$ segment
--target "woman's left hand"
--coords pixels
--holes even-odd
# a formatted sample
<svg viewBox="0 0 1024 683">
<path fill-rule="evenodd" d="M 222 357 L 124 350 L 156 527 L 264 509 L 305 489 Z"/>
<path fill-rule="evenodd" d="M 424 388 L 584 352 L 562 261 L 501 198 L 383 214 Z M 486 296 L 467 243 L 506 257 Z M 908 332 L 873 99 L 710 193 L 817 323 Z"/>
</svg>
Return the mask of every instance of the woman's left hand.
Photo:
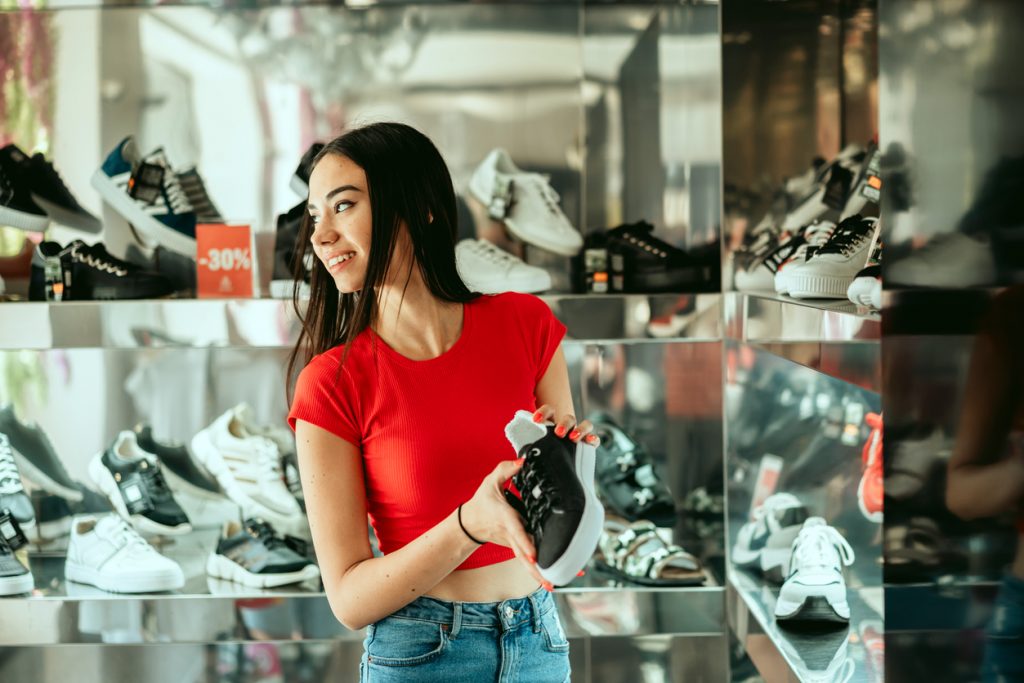
<svg viewBox="0 0 1024 683">
<path fill-rule="evenodd" d="M 577 423 L 575 415 L 564 414 L 556 419 L 555 407 L 545 403 L 532 414 L 535 422 L 553 421 L 555 425 L 555 432 L 557 436 L 567 438 L 577 444 L 582 439 L 589 445 L 596 447 L 600 442 L 598 438 L 593 432 L 593 425 L 587 420 Z"/>
</svg>

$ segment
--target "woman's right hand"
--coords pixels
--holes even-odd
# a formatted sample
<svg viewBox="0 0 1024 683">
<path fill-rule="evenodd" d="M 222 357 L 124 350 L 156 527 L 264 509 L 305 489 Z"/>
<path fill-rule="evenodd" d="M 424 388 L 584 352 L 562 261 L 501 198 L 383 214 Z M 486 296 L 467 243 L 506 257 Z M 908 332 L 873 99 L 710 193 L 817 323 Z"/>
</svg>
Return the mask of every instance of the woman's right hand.
<svg viewBox="0 0 1024 683">
<path fill-rule="evenodd" d="M 501 462 L 491 473 L 486 476 L 471 499 L 462 505 L 462 524 L 475 539 L 511 548 L 537 582 L 548 590 L 553 590 L 553 585 L 542 577 L 536 564 L 536 550 L 532 539 L 525 529 L 518 513 L 504 498 L 503 489 L 510 478 L 523 466 L 524 458 Z"/>
</svg>

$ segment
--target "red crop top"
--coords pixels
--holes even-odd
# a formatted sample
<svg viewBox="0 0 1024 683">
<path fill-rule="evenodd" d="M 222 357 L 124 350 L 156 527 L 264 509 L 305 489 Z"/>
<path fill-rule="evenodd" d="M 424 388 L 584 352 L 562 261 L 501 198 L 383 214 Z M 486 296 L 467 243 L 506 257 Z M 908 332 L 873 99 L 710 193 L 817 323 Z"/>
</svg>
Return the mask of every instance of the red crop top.
<svg viewBox="0 0 1024 683">
<path fill-rule="evenodd" d="M 395 551 L 433 527 L 474 494 L 483 478 L 501 461 L 517 456 L 502 431 L 517 410 L 535 410 L 535 390 L 566 330 L 543 301 L 531 295 L 510 293 L 481 297 L 465 305 L 462 332 L 453 347 L 437 358 L 417 362 L 402 356 L 368 330 L 357 337 L 340 373 L 341 345 L 315 357 L 300 374 L 288 419 L 293 430 L 298 419 L 316 425 L 359 447 L 363 459 L 369 516 L 383 554 Z M 458 568 L 467 570 L 513 559 L 512 549 L 485 543 Z"/>
</svg>

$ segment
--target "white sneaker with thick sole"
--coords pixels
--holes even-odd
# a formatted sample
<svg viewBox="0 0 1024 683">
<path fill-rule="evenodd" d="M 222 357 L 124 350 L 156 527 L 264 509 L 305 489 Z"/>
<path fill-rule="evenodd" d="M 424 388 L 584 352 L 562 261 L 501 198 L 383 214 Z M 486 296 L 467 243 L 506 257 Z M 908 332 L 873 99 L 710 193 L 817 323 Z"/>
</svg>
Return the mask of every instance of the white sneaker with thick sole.
<svg viewBox="0 0 1024 683">
<path fill-rule="evenodd" d="M 510 233 L 519 240 L 557 254 L 574 257 L 583 246 L 583 238 L 572 225 L 559 206 L 559 197 L 542 174 L 524 172 L 516 166 L 507 152 L 502 149 L 494 149 L 474 172 L 469 183 L 470 192 L 486 207 L 491 218 L 504 222 Z"/>
<path fill-rule="evenodd" d="M 768 498 L 753 511 L 751 520 L 741 527 L 732 550 L 731 559 L 735 566 L 758 570 L 780 583 L 784 576 L 783 568 L 788 566 L 790 548 L 804 522 L 809 516 L 809 511 L 796 497 L 788 493 L 776 493 Z"/>
<path fill-rule="evenodd" d="M 787 578 L 781 589 L 775 608 L 775 619 L 797 621 L 820 621 L 846 623 L 851 619 L 843 568 L 852 565 L 855 559 L 854 551 L 842 535 L 821 517 L 812 517 L 807 520 L 793 544 Z"/>
<path fill-rule="evenodd" d="M 91 585 L 106 591 L 122 593 L 144 593 L 177 590 L 184 586 L 184 576 L 179 564 L 161 555 L 119 516 L 111 514 L 102 517 L 80 516 L 73 520 L 65 567 L 65 578 L 69 581 Z"/>
<path fill-rule="evenodd" d="M 778 266 L 774 276 L 774 288 L 777 294 L 788 294 L 789 290 L 788 276 L 789 268 L 798 264 L 803 264 L 819 248 L 825 245 L 837 226 L 833 221 L 816 221 L 805 228 L 802 242 L 790 256 Z"/>
<path fill-rule="evenodd" d="M 456 245 L 456 262 L 459 273 L 469 289 L 485 294 L 509 292 L 535 293 L 544 292 L 552 287 L 551 275 L 544 269 L 529 265 L 513 255 L 482 239 L 464 239 Z"/>
<path fill-rule="evenodd" d="M 840 223 L 824 245 L 819 248 L 803 264 L 794 264 L 784 269 L 788 294 L 795 298 L 814 298 L 845 299 L 849 288 L 858 274 L 867 264 L 873 250 L 878 231 L 878 219 L 855 216 Z"/>
</svg>

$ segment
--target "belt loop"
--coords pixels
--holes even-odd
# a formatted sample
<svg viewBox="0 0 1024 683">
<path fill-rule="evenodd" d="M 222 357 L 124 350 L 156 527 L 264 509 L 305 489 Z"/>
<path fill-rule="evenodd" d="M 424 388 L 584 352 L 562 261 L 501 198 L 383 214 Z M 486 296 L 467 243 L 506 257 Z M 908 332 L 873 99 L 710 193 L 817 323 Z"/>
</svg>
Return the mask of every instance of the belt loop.
<svg viewBox="0 0 1024 683">
<path fill-rule="evenodd" d="M 455 639 L 461 630 L 462 614 L 462 602 L 455 602 L 453 610 L 453 623 L 450 635 L 450 639 Z"/>
<path fill-rule="evenodd" d="M 540 606 L 535 593 L 531 593 L 528 597 L 531 606 L 532 620 L 532 629 L 535 634 L 541 632 L 541 620 L 542 616 Z"/>
</svg>

